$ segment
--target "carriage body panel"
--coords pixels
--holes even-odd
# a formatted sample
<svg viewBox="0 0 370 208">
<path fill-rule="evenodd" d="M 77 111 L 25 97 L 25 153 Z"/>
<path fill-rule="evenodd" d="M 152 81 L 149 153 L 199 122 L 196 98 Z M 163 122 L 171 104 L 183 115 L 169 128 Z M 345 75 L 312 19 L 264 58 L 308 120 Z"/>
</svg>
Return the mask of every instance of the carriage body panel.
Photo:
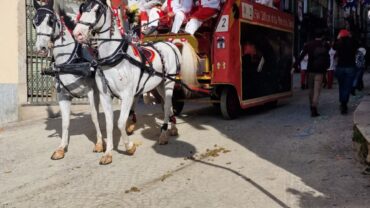
<svg viewBox="0 0 370 208">
<path fill-rule="evenodd" d="M 189 42 L 193 46 L 200 58 L 200 66 L 198 72 L 198 79 L 201 86 L 198 90 L 203 93 L 208 92 L 213 103 L 221 103 L 222 109 L 222 98 L 224 92 L 235 93 L 235 98 L 239 106 L 234 105 L 233 108 L 240 107 L 243 109 L 276 101 L 282 98 L 292 96 L 292 80 L 291 69 L 293 58 L 293 50 L 294 20 L 293 16 L 287 13 L 247 0 L 229 0 L 224 3 L 217 19 L 213 19 L 204 23 L 204 24 L 194 36 L 183 34 L 162 34 L 144 37 L 143 41 L 170 41 L 174 39 L 182 39 Z"/>
<path fill-rule="evenodd" d="M 212 86 L 225 85 L 233 86 L 237 93 L 242 108 L 246 108 L 270 102 L 285 97 L 292 96 L 291 66 L 293 57 L 293 44 L 294 19 L 292 15 L 280 11 L 248 0 L 239 1 L 228 1 L 221 13 L 214 36 L 213 47 L 213 60 Z M 233 12 L 233 4 L 239 4 L 239 18 L 235 18 L 235 12 Z M 245 54 L 248 50 L 249 44 L 252 49 L 251 54 Z M 250 59 L 255 60 L 244 63 L 246 59 Z"/>
</svg>

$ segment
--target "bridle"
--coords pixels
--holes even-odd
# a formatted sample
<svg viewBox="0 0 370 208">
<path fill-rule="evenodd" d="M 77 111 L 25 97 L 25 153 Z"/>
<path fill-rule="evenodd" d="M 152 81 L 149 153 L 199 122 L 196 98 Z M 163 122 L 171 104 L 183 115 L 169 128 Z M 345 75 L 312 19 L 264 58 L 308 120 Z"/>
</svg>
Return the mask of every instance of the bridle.
<svg viewBox="0 0 370 208">
<path fill-rule="evenodd" d="M 33 23 L 34 28 L 36 28 L 36 26 L 39 26 L 44 20 L 47 15 L 49 15 L 48 26 L 52 28 L 52 32 L 50 33 L 41 33 L 37 32 L 36 35 L 39 36 L 45 36 L 49 37 L 54 40 L 59 38 L 59 34 L 58 36 L 53 38 L 55 32 L 56 26 L 58 23 L 60 26 L 60 23 L 57 18 L 56 14 L 52 10 L 43 7 L 36 10 L 36 14 L 34 18 Z M 41 13 L 43 14 L 38 14 Z"/>
<path fill-rule="evenodd" d="M 60 48 L 68 46 L 76 43 L 74 39 L 71 43 L 64 44 L 64 24 L 65 24 L 62 18 L 60 19 L 59 20 L 53 10 L 52 10 L 48 8 L 42 7 L 36 10 L 36 14 L 33 21 L 33 25 L 35 28 L 44 22 L 45 18 L 49 15 L 48 26 L 52 28 L 52 32 L 50 33 L 36 33 L 37 36 L 45 36 L 50 37 L 50 41 L 52 42 L 53 46 L 48 48 L 51 49 Z M 65 53 L 59 54 L 59 56 L 63 56 L 68 55 L 70 56 L 66 62 L 63 64 L 68 64 L 72 62 L 77 56 L 77 51 L 79 47 L 79 44 L 76 44 L 72 52 L 73 53 Z M 54 42 L 61 37 L 61 40 L 62 44 L 58 45 L 54 45 Z M 55 33 L 57 24 L 59 25 L 60 29 L 60 33 L 56 35 Z M 58 57 L 54 57 L 55 59 Z"/>
<path fill-rule="evenodd" d="M 81 4 L 80 8 L 80 12 L 81 16 L 84 12 L 90 12 L 97 3 L 99 6 L 98 10 L 96 12 L 96 21 L 94 22 L 87 22 L 80 20 L 79 19 L 77 23 L 78 23 L 89 27 L 89 31 L 93 33 L 98 34 L 104 33 L 112 29 L 109 27 L 105 30 L 104 31 L 100 31 L 105 24 L 107 20 L 106 13 L 106 11 L 109 7 L 103 3 L 99 0 L 95 0 L 95 1 L 91 1 L 86 4 L 85 3 Z M 102 27 L 95 29 L 94 28 L 99 22 L 102 17 L 103 15 L 104 17 L 104 21 L 102 25 Z"/>
</svg>

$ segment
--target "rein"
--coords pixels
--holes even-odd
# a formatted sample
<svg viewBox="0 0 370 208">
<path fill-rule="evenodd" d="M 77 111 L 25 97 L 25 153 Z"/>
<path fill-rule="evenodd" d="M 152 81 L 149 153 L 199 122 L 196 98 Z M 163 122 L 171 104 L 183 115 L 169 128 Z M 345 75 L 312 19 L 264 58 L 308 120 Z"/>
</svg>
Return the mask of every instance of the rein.
<svg viewBox="0 0 370 208">
<path fill-rule="evenodd" d="M 63 70 L 65 68 L 69 66 L 76 60 L 79 58 L 78 51 L 82 45 L 78 44 L 74 39 L 74 41 L 66 44 L 56 45 L 52 45 L 51 49 L 61 48 L 66 47 L 70 45 L 75 44 L 75 46 L 72 52 L 73 53 L 61 53 L 53 57 L 56 59 L 59 57 L 69 55 L 69 58 L 64 63 L 56 65 L 55 63 L 51 66 L 52 70 L 50 71 L 44 71 L 40 73 L 43 75 L 47 75 L 54 76 L 58 84 L 57 89 L 58 94 L 61 90 L 61 86 L 65 89 L 70 96 L 77 98 L 82 98 L 85 96 L 80 96 L 72 92 L 63 82 L 60 78 L 61 73 L 62 74 L 71 74 L 79 76 L 82 76 L 83 72 L 73 72 L 75 71 L 69 69 Z M 64 36 L 64 23 L 61 19 L 60 22 L 58 22 L 61 26 L 60 30 L 62 31 L 55 37 L 53 37 L 53 33 L 50 35 L 42 33 L 38 33 L 37 35 L 43 35 L 48 36 L 51 38 L 51 42 L 54 42 L 53 43 L 60 38 L 62 38 L 62 42 L 63 44 Z M 55 25 L 53 28 L 54 32 L 55 30 Z M 80 65 L 83 66 L 82 62 Z"/>
<path fill-rule="evenodd" d="M 161 58 L 162 66 L 162 72 L 157 72 L 146 58 L 141 51 L 139 46 L 138 50 L 141 57 L 141 61 L 139 61 L 127 53 L 129 45 L 129 41 L 125 38 L 91 38 L 90 40 L 96 41 L 113 42 L 111 41 L 120 42 L 119 46 L 116 49 L 110 56 L 98 59 L 97 62 L 99 67 L 116 65 L 122 62 L 122 60 L 126 60 L 133 65 L 141 69 L 139 81 L 138 80 L 136 91 L 136 95 L 141 94 L 144 89 L 146 84 L 150 78 L 154 76 L 158 76 L 164 79 L 168 79 L 175 82 L 180 84 L 190 91 L 194 91 L 190 87 L 175 78 L 179 73 L 173 74 L 166 74 L 164 68 L 162 55 L 154 46 L 154 44 L 147 44 L 154 50 L 158 53 Z M 113 19 L 115 16 L 114 10 L 111 10 L 112 14 L 112 22 L 108 28 L 103 31 L 100 31 L 104 26 L 107 22 L 107 8 L 104 4 L 103 6 L 99 0 L 99 4 L 106 10 L 99 17 L 95 23 L 91 23 L 80 21 L 77 23 L 88 26 L 90 30 L 97 34 L 102 34 L 112 30 L 114 26 Z M 114 93 L 108 82 L 102 69 L 98 71 L 102 78 L 104 83 L 110 91 L 112 97 L 117 97 L 115 98 L 122 99 Z M 104 23 L 102 27 L 94 30 L 93 29 L 98 23 L 104 14 Z M 142 78 L 144 73 L 147 73 L 148 75 L 147 79 L 145 80 L 141 89 L 139 89 Z M 140 27 L 148 25 L 165 17 L 163 16 L 140 26 Z M 174 49 L 170 46 L 173 50 L 176 56 L 177 67 L 179 70 L 179 57 L 177 57 L 177 54 Z M 147 61 L 151 65 L 149 66 L 145 65 Z"/>
</svg>

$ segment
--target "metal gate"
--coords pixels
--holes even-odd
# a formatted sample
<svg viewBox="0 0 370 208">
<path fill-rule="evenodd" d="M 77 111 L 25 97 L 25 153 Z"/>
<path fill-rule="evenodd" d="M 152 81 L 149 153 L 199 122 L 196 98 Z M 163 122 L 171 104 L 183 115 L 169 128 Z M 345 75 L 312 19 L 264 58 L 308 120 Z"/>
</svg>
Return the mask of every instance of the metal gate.
<svg viewBox="0 0 370 208">
<path fill-rule="evenodd" d="M 32 21 L 35 14 L 35 10 L 33 6 L 33 0 L 26 0 L 26 33 L 27 41 L 26 39 L 27 49 L 27 87 L 28 103 L 38 105 L 53 104 L 57 104 L 57 99 L 55 86 L 55 82 L 53 78 L 49 76 L 41 76 L 41 69 L 49 66 L 51 58 L 49 57 L 41 57 L 36 53 L 34 49 L 36 41 L 36 34 L 32 24 Z M 82 0 L 60 0 L 54 2 L 59 4 L 66 10 L 67 14 L 72 16 L 72 19 L 76 15 L 80 4 L 84 1 Z M 87 99 L 78 99 L 73 101 L 76 103 L 86 103 Z"/>
</svg>

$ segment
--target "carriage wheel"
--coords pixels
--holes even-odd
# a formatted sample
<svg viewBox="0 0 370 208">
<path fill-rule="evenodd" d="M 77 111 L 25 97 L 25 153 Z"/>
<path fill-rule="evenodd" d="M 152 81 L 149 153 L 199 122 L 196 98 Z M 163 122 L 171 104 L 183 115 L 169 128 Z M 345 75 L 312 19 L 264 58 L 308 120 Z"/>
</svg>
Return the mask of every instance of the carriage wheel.
<svg viewBox="0 0 370 208">
<path fill-rule="evenodd" d="M 179 100 L 183 100 L 185 97 L 185 95 L 182 89 L 175 89 L 173 95 L 172 99 L 173 111 L 174 115 L 176 116 L 180 115 L 182 111 L 184 106 L 184 102 Z"/>
<path fill-rule="evenodd" d="M 220 101 L 220 98 L 215 96 L 211 96 L 210 98 L 211 102 L 212 102 L 212 105 L 216 110 L 219 110 L 220 108 L 220 102 L 213 102 L 212 101 L 216 101 Z"/>
<path fill-rule="evenodd" d="M 221 99 L 220 106 L 222 115 L 224 118 L 229 120 L 237 118 L 241 110 L 240 105 L 240 103 L 236 92 L 233 88 L 229 87 L 225 87 L 222 91 L 221 95 Z"/>
</svg>

